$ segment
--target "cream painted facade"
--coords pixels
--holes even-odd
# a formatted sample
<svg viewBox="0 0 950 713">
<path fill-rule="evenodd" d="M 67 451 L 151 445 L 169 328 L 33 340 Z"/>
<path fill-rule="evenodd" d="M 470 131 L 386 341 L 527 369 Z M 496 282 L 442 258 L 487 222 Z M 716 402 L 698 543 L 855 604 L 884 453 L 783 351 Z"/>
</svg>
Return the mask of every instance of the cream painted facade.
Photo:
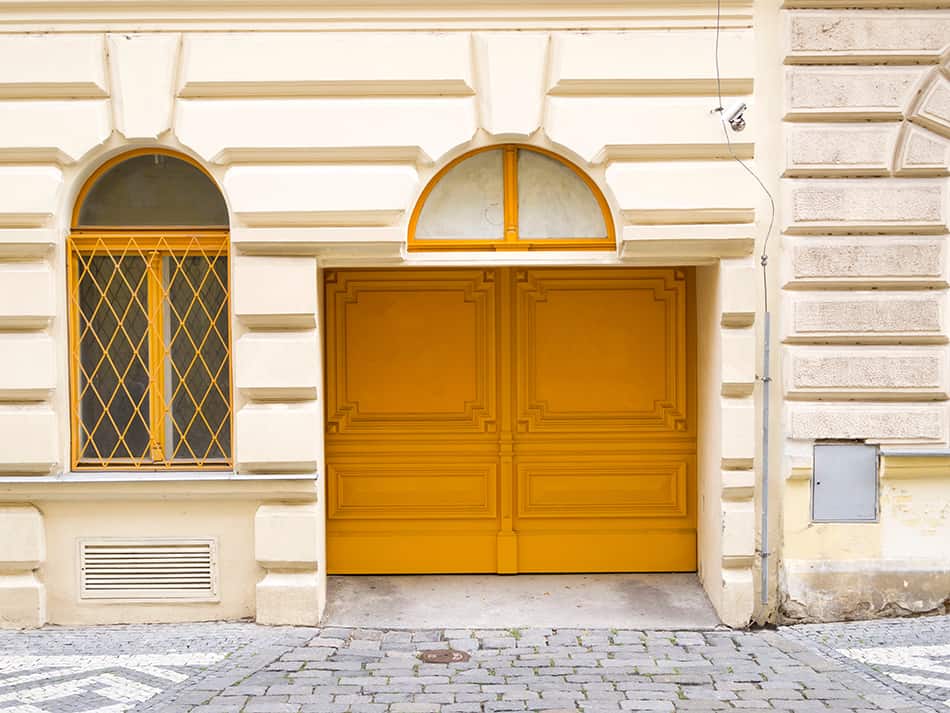
<svg viewBox="0 0 950 713">
<path fill-rule="evenodd" d="M 252 4 L 182 1 L 155 5 L 0 0 L 0 620 L 3 626 L 253 618 L 268 624 L 317 624 L 326 600 L 324 469 L 322 271 L 342 267 L 557 265 L 697 266 L 699 576 L 721 619 L 730 626 L 787 618 L 816 620 L 945 609 L 950 590 L 950 454 L 948 440 L 947 210 L 950 133 L 950 12 L 943 2 L 862 3 L 831 0 L 722 0 L 719 66 L 724 103 L 747 102 L 748 129 L 730 134 L 731 149 L 759 175 L 777 203 L 765 294 L 759 262 L 771 213 L 768 197 L 730 154 L 716 107 L 716 2 L 445 2 Z M 132 148 L 174 149 L 206 167 L 221 188 L 230 212 L 234 473 L 71 473 L 65 241 L 79 189 L 101 163 Z M 580 165 L 607 197 L 618 237 L 615 251 L 407 252 L 408 218 L 432 175 L 469 149 L 514 141 L 552 151 Z M 182 538 L 212 538 L 217 544 L 217 591 L 214 600 L 104 600 L 80 596 L 77 543 L 85 538 Z M 871 524 L 812 523 L 810 516 L 811 446 L 822 439 L 882 444 L 879 517 Z M 767 588 L 761 591 L 763 315 L 767 295 L 772 319 Z"/>
<path fill-rule="evenodd" d="M 950 46 L 950 14 L 937 3 L 914 3 L 914 8 L 845 11 L 810 9 L 817 3 L 799 3 L 809 7 L 784 11 L 784 177 L 782 189 L 782 370 L 785 398 L 780 615 L 795 619 L 832 619 L 945 611 L 950 590 L 950 475 L 947 456 L 946 249 L 950 112 L 947 51 Z M 810 444 L 819 439 L 861 439 L 882 445 L 878 522 L 871 524 L 816 524 L 809 522 Z"/>
</svg>

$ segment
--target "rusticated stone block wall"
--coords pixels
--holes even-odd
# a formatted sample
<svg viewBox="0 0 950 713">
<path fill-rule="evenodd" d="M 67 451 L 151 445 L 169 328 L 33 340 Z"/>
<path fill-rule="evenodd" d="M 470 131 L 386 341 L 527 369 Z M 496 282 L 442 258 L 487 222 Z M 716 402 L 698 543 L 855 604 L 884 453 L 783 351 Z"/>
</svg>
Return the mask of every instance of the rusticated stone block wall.
<svg viewBox="0 0 950 713">
<path fill-rule="evenodd" d="M 783 257 L 783 311 L 786 485 L 783 500 L 783 614 L 790 618 L 823 619 L 940 610 L 944 605 L 933 578 L 950 567 L 945 548 L 932 547 L 925 510 L 942 504 L 950 513 L 950 481 L 939 458 L 909 471 L 889 457 L 882 463 L 879 522 L 866 524 L 819 524 L 810 522 L 811 445 L 817 440 L 838 439 L 877 443 L 906 450 L 946 448 L 948 442 L 947 299 L 948 159 L 950 152 L 950 12 L 937 3 L 911 2 L 885 10 L 878 1 L 841 10 L 830 0 L 827 9 L 815 9 L 819 3 L 790 0 L 784 10 L 785 67 L 784 132 L 785 170 L 782 191 Z"/>
</svg>

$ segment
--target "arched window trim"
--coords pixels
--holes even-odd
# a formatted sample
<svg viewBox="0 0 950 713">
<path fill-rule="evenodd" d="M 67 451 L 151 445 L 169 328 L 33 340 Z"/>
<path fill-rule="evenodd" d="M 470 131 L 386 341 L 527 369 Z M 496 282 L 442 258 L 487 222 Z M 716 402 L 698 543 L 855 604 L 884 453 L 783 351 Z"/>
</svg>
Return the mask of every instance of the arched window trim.
<svg viewBox="0 0 950 713">
<path fill-rule="evenodd" d="M 200 163 L 186 154 L 162 147 L 146 147 L 123 152 L 109 159 L 96 168 L 83 184 L 74 202 L 70 225 L 72 232 L 90 232 L 94 233 L 126 231 L 130 230 L 141 231 L 152 230 L 161 231 L 180 230 L 208 232 L 216 233 L 229 231 L 229 225 L 209 226 L 170 225 L 166 226 L 101 226 L 81 225 L 79 221 L 81 210 L 90 192 L 103 176 L 117 166 L 137 157 L 147 155 L 161 155 L 182 161 L 199 170 L 210 182 L 223 200 L 223 192 L 212 174 Z"/>
<path fill-rule="evenodd" d="M 558 250 L 606 250 L 616 248 L 616 235 L 610 207 L 597 184 L 578 166 L 557 153 L 538 147 L 521 144 L 497 144 L 483 147 L 467 152 L 451 161 L 436 173 L 423 190 L 410 218 L 408 233 L 408 250 L 415 251 Z M 606 238 L 521 238 L 518 233 L 518 175 L 517 163 L 519 151 L 531 151 L 551 158 L 569 169 L 587 185 L 601 210 L 607 234 Z M 503 238 L 429 239 L 416 239 L 416 229 L 424 207 L 431 193 L 445 176 L 461 163 L 480 153 L 499 150 L 503 151 L 503 185 L 504 217 Z"/>
<path fill-rule="evenodd" d="M 230 226 L 83 226 L 79 224 L 80 211 L 91 190 L 108 171 L 124 162 L 142 155 L 163 155 L 186 162 L 206 176 L 223 200 L 223 191 L 212 175 L 199 163 L 187 155 L 162 147 L 146 147 L 121 153 L 102 163 L 84 182 L 74 202 L 67 244 L 67 275 L 70 364 L 70 462 L 72 471 L 159 471 L 232 470 L 234 445 L 233 376 L 230 362 L 233 349 L 230 321 Z M 163 345 L 162 304 L 168 301 L 167 284 L 163 284 L 162 260 L 199 257 L 209 261 L 225 259 L 223 310 L 226 321 L 224 368 L 227 374 L 227 384 L 223 394 L 227 411 L 227 452 L 221 457 L 171 457 L 164 451 L 156 457 L 156 448 L 166 449 L 168 405 L 155 404 L 160 399 L 150 397 L 151 406 L 138 409 L 151 434 L 150 457 L 116 459 L 105 453 L 84 458 L 81 434 L 80 389 L 81 309 L 78 297 L 83 258 L 91 255 L 108 256 L 114 261 L 130 256 L 145 258 L 148 298 L 143 307 L 149 321 L 148 345 L 161 355 L 148 360 L 149 394 L 166 397 L 169 346 Z M 222 449 L 224 432 L 219 428 L 213 438 Z M 201 419 L 199 406 L 191 420 Z M 222 378 L 220 368 L 213 381 Z"/>
</svg>

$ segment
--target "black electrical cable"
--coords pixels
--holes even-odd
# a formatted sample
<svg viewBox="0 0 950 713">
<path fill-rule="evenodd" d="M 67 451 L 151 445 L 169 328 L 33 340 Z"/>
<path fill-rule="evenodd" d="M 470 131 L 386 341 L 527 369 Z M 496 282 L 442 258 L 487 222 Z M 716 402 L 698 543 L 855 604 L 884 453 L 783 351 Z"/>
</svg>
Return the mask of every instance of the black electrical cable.
<svg viewBox="0 0 950 713">
<path fill-rule="evenodd" d="M 762 271 L 764 307 L 764 336 L 763 375 L 759 377 L 763 387 L 762 410 L 762 452 L 761 515 L 760 546 L 758 552 L 761 559 L 761 582 L 760 593 L 762 606 L 767 606 L 769 599 L 768 572 L 767 559 L 770 554 L 768 547 L 769 524 L 768 520 L 769 484 L 769 389 L 771 380 L 769 367 L 771 334 L 768 301 L 768 246 L 774 225 L 775 215 L 775 202 L 771 193 L 757 174 L 736 155 L 730 140 L 723 104 L 719 63 L 719 44 L 721 28 L 721 0 L 717 0 L 716 38 L 715 45 L 715 60 L 717 91 L 719 102 L 718 109 L 725 138 L 730 154 L 755 180 L 768 197 L 770 204 L 770 218 L 760 257 L 760 263 Z"/>
<path fill-rule="evenodd" d="M 719 106 L 715 111 L 719 112 L 723 132 L 730 155 L 748 173 L 753 177 L 769 199 L 770 207 L 770 218 L 760 257 L 760 263 L 762 268 L 764 295 L 764 311 L 768 313 L 768 278 L 767 274 L 768 256 L 768 247 L 774 225 L 776 211 L 774 197 L 761 179 L 735 152 L 730 139 L 729 132 L 724 113 L 719 56 L 719 50 L 721 27 L 721 0 L 717 0 L 716 32 L 715 39 L 715 67 L 717 91 Z"/>
</svg>

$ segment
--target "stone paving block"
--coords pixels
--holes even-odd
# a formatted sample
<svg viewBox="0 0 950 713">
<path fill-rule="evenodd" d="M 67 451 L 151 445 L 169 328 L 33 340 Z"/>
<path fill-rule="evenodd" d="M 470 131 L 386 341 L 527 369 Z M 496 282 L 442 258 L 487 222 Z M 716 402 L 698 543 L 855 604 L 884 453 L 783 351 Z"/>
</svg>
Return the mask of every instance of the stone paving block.
<svg viewBox="0 0 950 713">
<path fill-rule="evenodd" d="M 317 636 L 306 645 L 313 647 L 328 647 L 339 648 L 345 644 L 345 640 L 343 639 L 326 636 Z"/>
<path fill-rule="evenodd" d="M 674 703 L 666 701 L 644 700 L 626 700 L 621 703 L 621 709 L 625 710 L 644 711 L 675 711 Z"/>
<path fill-rule="evenodd" d="M 411 711 L 561 711 L 601 713 L 624 710 L 673 711 L 767 710 L 782 713 L 869 713 L 876 711 L 925 713 L 941 690 L 903 685 L 888 674 L 908 671 L 897 666 L 869 666 L 840 652 L 906 646 L 950 646 L 950 617 L 879 624 L 828 625 L 759 632 L 669 632 L 554 630 L 468 630 L 386 631 L 378 629 L 307 629 L 259 627 L 251 624 L 168 625 L 46 630 L 10 635 L 0 632 L 0 687 L 28 698 L 32 683 L 4 687 L 4 662 L 18 657 L 69 654 L 96 656 L 105 651 L 128 655 L 184 650 L 214 654 L 205 664 L 176 668 L 186 679 L 177 685 L 131 669 L 118 672 L 133 684 L 158 692 L 135 708 L 136 713 L 335 713 Z M 50 713 L 73 713 L 105 707 L 104 699 L 89 691 L 43 704 Z M 420 648 L 464 647 L 473 655 L 469 662 L 446 665 L 421 663 L 415 655 Z"/>
</svg>

